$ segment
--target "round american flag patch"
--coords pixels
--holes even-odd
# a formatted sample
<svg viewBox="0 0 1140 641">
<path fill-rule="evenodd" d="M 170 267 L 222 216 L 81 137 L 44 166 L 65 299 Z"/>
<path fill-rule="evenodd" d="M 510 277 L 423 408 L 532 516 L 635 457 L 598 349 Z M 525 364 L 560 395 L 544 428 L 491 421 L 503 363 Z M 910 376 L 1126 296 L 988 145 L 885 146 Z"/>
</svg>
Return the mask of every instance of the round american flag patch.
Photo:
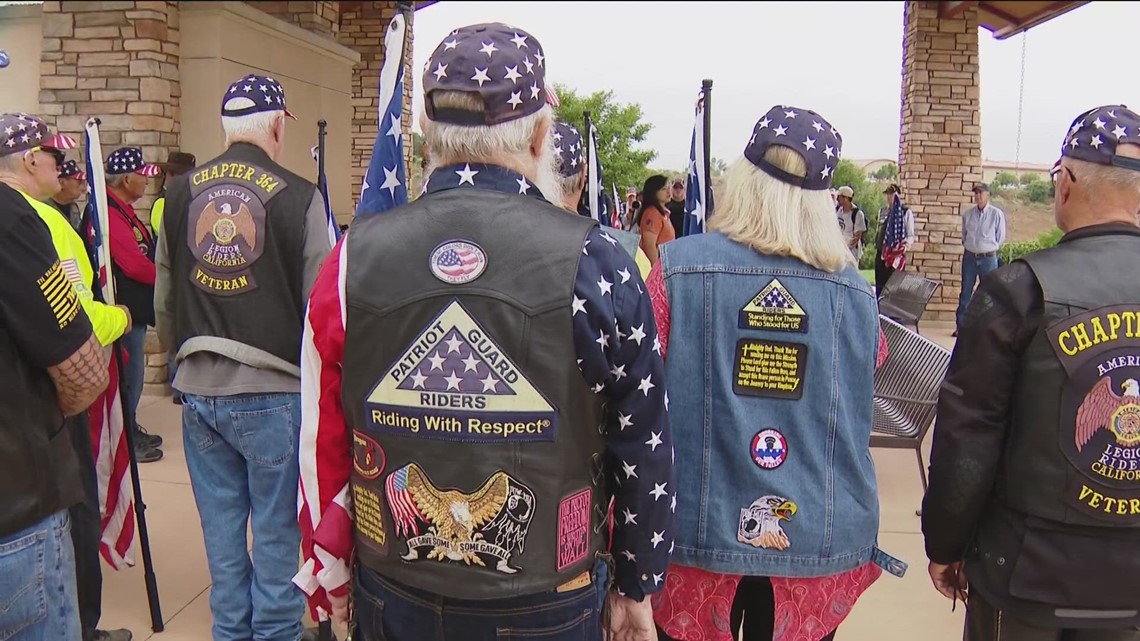
<svg viewBox="0 0 1140 641">
<path fill-rule="evenodd" d="M 429 263 L 432 273 L 440 280 L 449 284 L 464 284 L 472 281 L 479 277 L 485 269 L 487 264 L 486 253 L 478 246 L 467 241 L 451 240 L 440 245 L 432 252 Z"/>
</svg>

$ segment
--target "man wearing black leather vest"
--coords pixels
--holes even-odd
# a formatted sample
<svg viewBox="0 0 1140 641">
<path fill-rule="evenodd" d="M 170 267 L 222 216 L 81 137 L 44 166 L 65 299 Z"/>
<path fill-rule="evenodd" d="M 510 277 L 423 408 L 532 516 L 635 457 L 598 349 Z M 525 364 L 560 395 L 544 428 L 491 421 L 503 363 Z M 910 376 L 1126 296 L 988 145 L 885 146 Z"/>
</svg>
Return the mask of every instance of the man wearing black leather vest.
<svg viewBox="0 0 1140 641">
<path fill-rule="evenodd" d="M 296 519 L 298 476 L 297 441 L 301 418 L 300 353 L 305 300 L 330 245 L 322 199 L 314 184 L 279 165 L 288 113 L 282 86 L 270 76 L 249 75 L 233 83 L 224 95 L 221 112 L 227 150 L 169 183 L 158 253 L 158 274 L 155 303 L 160 340 L 179 362 L 173 386 L 183 394 L 183 429 L 186 458 L 203 531 L 212 582 L 213 641 L 257 640 L 296 641 L 303 634 L 304 597 L 292 582 L 301 538 Z M 253 537 L 251 564 L 247 531 L 251 520 Z"/>
<path fill-rule="evenodd" d="M 546 100 L 544 51 L 533 35 L 498 23 L 456 29 L 433 53 L 424 71 L 425 111 L 421 124 L 432 163 L 422 198 L 381 215 L 359 217 L 326 262 L 311 295 L 302 360 L 306 407 L 300 447 L 304 565 L 296 580 L 310 596 L 310 604 L 342 620 L 347 616 L 347 591 L 355 591 L 355 639 L 396 641 L 543 638 L 601 639 L 603 597 L 607 598 L 612 638 L 640 641 L 656 638 L 647 595 L 661 590 L 672 542 L 673 477 L 663 367 L 649 300 L 632 258 L 592 220 L 564 212 L 549 133 L 553 114 Z M 606 529 L 611 497 L 616 518 L 611 544 Z"/>
<path fill-rule="evenodd" d="M 1077 117 L 1065 136 L 1061 159 L 1053 169 L 1056 223 L 1066 233 L 1056 247 L 1036 252 L 987 276 L 970 302 L 939 401 L 928 493 L 924 502 L 923 525 L 932 579 L 940 593 L 955 599 L 968 593 L 966 641 L 1109 641 L 1140 639 L 1140 399 L 1140 284 L 1134 273 L 1140 251 L 1140 116 L 1124 106 L 1100 106 Z"/>
</svg>

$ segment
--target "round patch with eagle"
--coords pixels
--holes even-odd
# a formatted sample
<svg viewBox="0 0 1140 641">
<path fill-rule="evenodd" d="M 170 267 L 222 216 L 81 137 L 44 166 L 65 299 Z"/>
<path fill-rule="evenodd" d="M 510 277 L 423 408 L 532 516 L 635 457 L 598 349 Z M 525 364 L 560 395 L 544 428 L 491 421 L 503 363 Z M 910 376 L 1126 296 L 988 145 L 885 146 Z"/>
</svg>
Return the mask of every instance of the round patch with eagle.
<svg viewBox="0 0 1140 641">
<path fill-rule="evenodd" d="M 1140 488 L 1140 381 L 1140 353 L 1128 352 L 1091 362 L 1077 374 L 1063 394 L 1062 415 L 1071 418 L 1074 431 L 1062 435 L 1062 448 L 1071 462 L 1093 481 L 1120 488 Z"/>
<path fill-rule="evenodd" d="M 196 262 L 190 277 L 198 287 L 216 295 L 233 295 L 250 291 L 257 287 L 250 269 L 264 252 L 266 225 L 265 207 L 255 192 L 239 184 L 224 184 L 201 191 L 191 204 L 189 210 L 187 243 Z"/>
</svg>

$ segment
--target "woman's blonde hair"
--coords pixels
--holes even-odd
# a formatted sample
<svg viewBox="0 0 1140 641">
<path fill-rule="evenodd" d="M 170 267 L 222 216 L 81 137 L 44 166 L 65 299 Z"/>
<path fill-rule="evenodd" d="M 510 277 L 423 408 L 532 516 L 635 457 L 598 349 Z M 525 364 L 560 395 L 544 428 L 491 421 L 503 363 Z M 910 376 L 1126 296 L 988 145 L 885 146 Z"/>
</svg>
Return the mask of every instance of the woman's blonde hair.
<svg viewBox="0 0 1140 641">
<path fill-rule="evenodd" d="M 741 156 L 727 171 L 725 195 L 709 221 L 709 228 L 765 254 L 790 256 L 831 274 L 856 263 L 845 242 L 835 218 L 835 211 L 827 190 L 807 190 L 781 181 L 769 175 Z M 787 173 L 801 177 L 806 176 L 807 168 L 805 160 L 795 149 L 774 144 L 765 152 L 764 159 Z"/>
</svg>

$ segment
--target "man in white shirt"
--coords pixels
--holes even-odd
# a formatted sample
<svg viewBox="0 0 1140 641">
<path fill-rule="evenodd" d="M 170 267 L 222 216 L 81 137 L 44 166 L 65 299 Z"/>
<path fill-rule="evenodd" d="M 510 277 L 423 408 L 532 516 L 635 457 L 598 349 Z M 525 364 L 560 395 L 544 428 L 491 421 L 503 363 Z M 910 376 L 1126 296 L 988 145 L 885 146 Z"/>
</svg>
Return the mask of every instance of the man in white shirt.
<svg viewBox="0 0 1140 641">
<path fill-rule="evenodd" d="M 999 251 L 1006 237 L 1006 222 L 1004 212 L 991 203 L 989 188 L 985 183 L 978 183 L 973 190 L 975 204 L 963 212 L 963 241 L 962 286 L 956 315 L 957 327 L 961 324 L 975 286 L 984 276 L 998 268 Z"/>
<path fill-rule="evenodd" d="M 854 191 L 849 185 L 838 188 L 836 195 L 837 205 L 836 209 L 837 221 L 849 248 L 857 262 L 862 254 L 863 246 L 863 237 L 868 228 L 866 215 L 853 201 Z"/>
</svg>

